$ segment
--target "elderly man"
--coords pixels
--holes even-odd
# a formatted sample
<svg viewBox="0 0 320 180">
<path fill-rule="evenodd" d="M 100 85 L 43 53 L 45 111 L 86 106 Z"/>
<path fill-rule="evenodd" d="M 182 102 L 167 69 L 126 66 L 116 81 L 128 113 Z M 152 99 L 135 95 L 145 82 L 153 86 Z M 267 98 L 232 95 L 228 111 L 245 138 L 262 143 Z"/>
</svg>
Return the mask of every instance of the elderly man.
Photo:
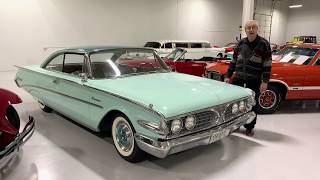
<svg viewBox="0 0 320 180">
<path fill-rule="evenodd" d="M 256 94 L 256 100 L 259 104 L 258 98 L 260 93 L 266 91 L 270 76 L 272 60 L 271 59 L 271 50 L 269 42 L 265 39 L 261 37 L 257 34 L 258 30 L 258 25 L 257 21 L 253 20 L 249 20 L 245 25 L 245 30 L 247 37 L 240 40 L 237 45 L 234 51 L 233 58 L 232 62 L 230 63 L 227 75 L 224 82 L 230 83 L 230 77 L 235 73 L 232 84 L 252 89 Z M 250 123 L 245 125 L 246 131 L 247 136 L 253 136 L 254 134 L 253 130 L 256 123 L 256 119 Z M 257 113 L 257 105 L 252 109 Z"/>
</svg>

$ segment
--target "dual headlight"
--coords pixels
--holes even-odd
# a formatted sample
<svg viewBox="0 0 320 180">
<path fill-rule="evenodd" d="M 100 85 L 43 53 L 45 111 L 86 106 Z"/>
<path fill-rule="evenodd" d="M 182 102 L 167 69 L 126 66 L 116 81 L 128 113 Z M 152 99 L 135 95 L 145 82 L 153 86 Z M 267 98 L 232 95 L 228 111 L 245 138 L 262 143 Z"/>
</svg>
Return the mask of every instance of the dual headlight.
<svg viewBox="0 0 320 180">
<path fill-rule="evenodd" d="M 191 115 L 189 116 L 187 116 L 183 121 L 180 119 L 176 119 L 171 122 L 171 126 L 170 129 L 173 134 L 177 134 L 178 133 L 184 128 L 188 129 L 186 130 L 191 130 L 195 127 L 196 121 L 195 117 Z"/>
<path fill-rule="evenodd" d="M 245 101 L 239 101 L 241 102 L 233 103 L 232 106 L 232 111 L 231 109 L 232 114 L 236 114 L 236 113 L 245 111 L 246 110 L 246 106 Z"/>
</svg>

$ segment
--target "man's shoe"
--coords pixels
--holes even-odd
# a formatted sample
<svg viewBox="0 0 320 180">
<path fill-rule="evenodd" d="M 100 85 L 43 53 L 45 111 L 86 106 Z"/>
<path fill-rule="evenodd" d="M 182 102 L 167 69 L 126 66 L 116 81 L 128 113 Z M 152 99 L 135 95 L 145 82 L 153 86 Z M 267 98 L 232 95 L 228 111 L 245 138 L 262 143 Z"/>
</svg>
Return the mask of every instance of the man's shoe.
<svg viewBox="0 0 320 180">
<path fill-rule="evenodd" d="M 246 132 L 245 132 L 247 136 L 251 137 L 254 136 L 254 132 L 253 129 L 246 129 Z"/>
</svg>

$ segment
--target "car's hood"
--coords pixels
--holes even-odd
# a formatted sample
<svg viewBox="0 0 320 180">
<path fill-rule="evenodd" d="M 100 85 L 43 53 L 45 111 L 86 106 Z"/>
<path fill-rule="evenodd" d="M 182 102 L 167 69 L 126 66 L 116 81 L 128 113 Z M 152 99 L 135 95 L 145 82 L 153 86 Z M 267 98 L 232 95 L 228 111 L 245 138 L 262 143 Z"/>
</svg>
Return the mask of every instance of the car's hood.
<svg viewBox="0 0 320 180">
<path fill-rule="evenodd" d="M 100 90 L 110 92 L 150 107 L 152 103 L 152 108 L 156 111 L 161 113 L 166 117 L 170 117 L 189 112 L 210 107 L 221 104 L 250 95 L 250 91 L 240 87 L 209 79 L 178 73 L 170 72 L 172 73 L 159 73 L 140 75 L 113 79 L 95 80 L 91 80 L 88 85 Z"/>
</svg>

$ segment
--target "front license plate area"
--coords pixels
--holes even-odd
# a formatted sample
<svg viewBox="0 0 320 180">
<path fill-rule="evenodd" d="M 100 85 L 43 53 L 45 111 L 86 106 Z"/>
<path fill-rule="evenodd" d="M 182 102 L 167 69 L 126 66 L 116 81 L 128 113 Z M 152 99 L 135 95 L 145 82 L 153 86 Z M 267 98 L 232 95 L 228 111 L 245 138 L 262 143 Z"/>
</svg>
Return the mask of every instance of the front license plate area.
<svg viewBox="0 0 320 180">
<path fill-rule="evenodd" d="M 210 138 L 209 143 L 210 144 L 219 140 L 223 138 L 228 135 L 230 130 L 229 129 L 225 129 L 220 131 L 219 131 L 212 134 Z"/>
</svg>

